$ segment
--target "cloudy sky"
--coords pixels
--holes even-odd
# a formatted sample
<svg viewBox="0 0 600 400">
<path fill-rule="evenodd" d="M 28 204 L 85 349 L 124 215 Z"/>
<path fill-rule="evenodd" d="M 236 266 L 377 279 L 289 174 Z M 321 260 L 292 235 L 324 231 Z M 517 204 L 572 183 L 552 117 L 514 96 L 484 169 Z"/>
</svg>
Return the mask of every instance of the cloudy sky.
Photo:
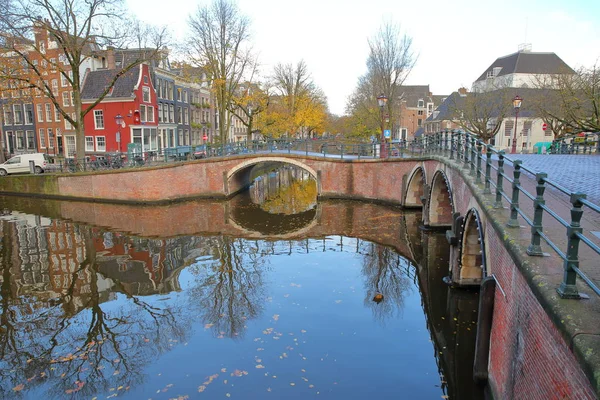
<svg viewBox="0 0 600 400">
<path fill-rule="evenodd" d="M 251 20 L 253 48 L 259 53 L 263 75 L 268 75 L 276 63 L 295 63 L 304 58 L 315 81 L 326 93 L 331 111 L 337 114 L 344 113 L 347 98 L 353 90 L 359 76 L 365 73 L 368 51 L 367 40 L 387 21 L 399 24 L 404 32 L 413 38 L 413 47 L 418 60 L 406 84 L 429 84 L 433 94 L 448 94 L 462 86 L 468 87 L 496 58 L 516 52 L 520 43 L 531 43 L 533 51 L 554 52 L 573 68 L 600 63 L 600 0 L 509 0 L 490 2 L 477 0 L 427 1 L 374 0 L 368 1 L 342 0 L 306 0 L 293 2 L 285 0 L 237 0 L 238 8 Z M 126 0 L 131 11 L 143 21 L 169 27 L 175 40 L 183 38 L 186 33 L 188 15 L 207 4 L 209 0 Z"/>
</svg>

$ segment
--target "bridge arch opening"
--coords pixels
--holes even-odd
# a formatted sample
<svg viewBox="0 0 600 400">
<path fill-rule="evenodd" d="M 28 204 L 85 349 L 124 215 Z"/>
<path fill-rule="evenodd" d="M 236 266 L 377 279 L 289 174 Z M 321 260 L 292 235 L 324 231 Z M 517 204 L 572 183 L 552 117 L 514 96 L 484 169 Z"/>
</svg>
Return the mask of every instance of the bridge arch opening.
<svg viewBox="0 0 600 400">
<path fill-rule="evenodd" d="M 415 168 L 409 178 L 405 195 L 404 202 L 404 207 L 411 208 L 422 208 L 423 204 L 421 199 L 424 194 L 425 183 L 426 181 L 424 168 L 420 166 Z"/>
<path fill-rule="evenodd" d="M 296 166 L 308 172 L 317 184 L 317 197 L 321 192 L 321 187 L 317 173 L 313 168 L 302 162 L 294 159 L 283 157 L 256 157 L 258 158 L 248 159 L 243 161 L 225 173 L 225 194 L 228 196 L 232 196 L 239 192 L 248 188 L 251 183 L 251 172 L 254 167 L 261 163 L 278 163 L 292 165 Z"/>
<path fill-rule="evenodd" d="M 433 177 L 429 198 L 428 210 L 428 217 L 429 225 L 433 227 L 451 227 L 453 220 L 453 213 L 454 209 L 451 188 L 444 171 L 438 170 Z"/>
<path fill-rule="evenodd" d="M 487 267 L 486 267 L 484 234 L 479 214 L 476 209 L 472 208 L 465 217 L 460 241 L 459 266 L 458 270 L 459 274 L 457 283 L 461 285 L 479 285 L 484 277 L 487 276 Z"/>
</svg>

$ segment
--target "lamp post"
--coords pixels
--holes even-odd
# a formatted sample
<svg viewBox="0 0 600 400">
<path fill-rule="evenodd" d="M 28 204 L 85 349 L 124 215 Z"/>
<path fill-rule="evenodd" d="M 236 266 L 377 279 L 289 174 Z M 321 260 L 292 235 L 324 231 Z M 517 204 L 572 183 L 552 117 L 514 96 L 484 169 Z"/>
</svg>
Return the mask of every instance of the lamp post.
<svg viewBox="0 0 600 400">
<path fill-rule="evenodd" d="M 385 141 L 384 126 L 384 109 L 388 99 L 382 92 L 377 98 L 378 104 L 380 108 L 381 126 L 381 139 L 380 154 L 380 158 L 386 158 L 387 154 L 385 145 L 386 139 Z"/>
<path fill-rule="evenodd" d="M 511 148 L 511 153 L 516 155 L 517 151 L 517 127 L 519 108 L 520 110 L 521 104 L 523 99 L 518 95 L 516 95 L 513 99 L 513 106 L 515 110 L 515 124 L 514 129 L 513 140 Z"/>
<path fill-rule="evenodd" d="M 117 149 L 120 154 L 121 151 L 121 132 L 120 130 L 122 126 L 124 120 L 122 116 L 120 114 L 116 114 L 118 115 L 115 115 L 115 121 L 118 127 L 117 134 L 116 132 Z"/>
</svg>

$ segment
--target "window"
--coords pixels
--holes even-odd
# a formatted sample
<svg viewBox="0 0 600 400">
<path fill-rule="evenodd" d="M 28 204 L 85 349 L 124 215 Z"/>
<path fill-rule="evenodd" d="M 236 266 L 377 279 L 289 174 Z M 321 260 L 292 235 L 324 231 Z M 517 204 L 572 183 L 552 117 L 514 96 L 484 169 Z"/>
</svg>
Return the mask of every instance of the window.
<svg viewBox="0 0 600 400">
<path fill-rule="evenodd" d="M 147 114 L 148 122 L 154 122 L 154 107 L 150 106 L 148 106 L 147 109 Z"/>
<path fill-rule="evenodd" d="M 177 101 L 181 102 L 182 100 L 182 90 L 181 88 L 177 88 Z"/>
<path fill-rule="evenodd" d="M 53 132 L 51 128 L 48 128 L 48 140 L 49 148 L 54 148 L 54 136 Z M 57 129 L 57 136 L 60 132 L 59 129 Z"/>
<path fill-rule="evenodd" d="M 60 122 L 61 118 L 61 114 L 59 108 L 57 107 L 55 107 L 55 120 L 56 122 Z"/>
<path fill-rule="evenodd" d="M 94 137 L 90 136 L 86 136 L 85 139 L 85 151 L 88 152 L 93 152 L 94 150 Z"/>
<path fill-rule="evenodd" d="M 172 123 L 174 122 L 174 105 L 169 105 L 169 122 Z"/>
<path fill-rule="evenodd" d="M 65 130 L 71 130 L 73 129 L 73 125 L 66 119 L 64 120 L 65 124 Z"/>
<path fill-rule="evenodd" d="M 29 125 L 33 124 L 34 120 L 33 109 L 33 105 L 31 104 L 26 104 L 25 107 L 25 124 Z"/>
<path fill-rule="evenodd" d="M 65 54 L 59 54 L 58 60 L 64 65 L 68 65 L 68 60 Z"/>
<path fill-rule="evenodd" d="M 150 89 L 149 87 L 145 86 L 142 87 L 143 97 L 143 102 L 147 103 L 151 102 Z"/>
<path fill-rule="evenodd" d="M 161 79 L 156 78 L 156 92 L 158 97 L 162 97 L 161 92 Z"/>
<path fill-rule="evenodd" d="M 40 53 L 45 54 L 45 43 L 42 41 L 38 43 L 38 45 Z"/>
<path fill-rule="evenodd" d="M 45 130 L 42 128 L 39 129 L 39 133 L 40 147 L 42 148 L 46 148 L 46 143 Z"/>
<path fill-rule="evenodd" d="M 172 83 L 168 83 L 168 99 L 170 100 L 174 100 L 173 93 L 173 85 Z"/>
<path fill-rule="evenodd" d="M 64 107 L 70 106 L 69 105 L 69 93 L 67 92 L 63 92 L 62 95 L 62 103 Z"/>
<path fill-rule="evenodd" d="M 188 121 L 189 119 L 188 111 L 190 111 L 186 108 L 184 108 L 184 115 L 183 113 L 184 117 L 184 124 L 187 125 L 190 123 Z"/>
<path fill-rule="evenodd" d="M 64 73 L 62 73 L 60 74 L 61 80 L 61 87 L 66 87 L 68 86 L 68 82 L 67 78 Z M 64 93 L 62 94 L 64 95 Z M 64 98 L 64 96 L 62 97 Z"/>
<path fill-rule="evenodd" d="M 424 115 L 424 110 L 418 110 L 417 114 L 420 115 Z"/>
<path fill-rule="evenodd" d="M 148 78 L 145 74 L 144 76 L 144 83 L 147 84 L 148 84 Z"/>
<path fill-rule="evenodd" d="M 65 141 L 65 156 L 67 157 L 71 157 L 75 155 L 76 151 L 76 143 L 75 136 L 66 136 L 64 137 Z"/>
<path fill-rule="evenodd" d="M 514 122 L 512 121 L 505 121 L 505 136 L 509 137 L 511 136 L 514 125 Z"/>
<path fill-rule="evenodd" d="M 47 103 L 45 105 L 46 116 L 46 120 L 47 122 L 51 122 L 52 120 L 52 111 L 51 104 Z"/>
<path fill-rule="evenodd" d="M 56 71 L 56 60 L 55 58 L 51 58 L 50 61 L 50 65 L 51 69 L 53 72 Z"/>
<path fill-rule="evenodd" d="M 183 101 L 186 103 L 188 103 L 188 93 L 189 92 L 185 91 L 183 93 Z"/>
<path fill-rule="evenodd" d="M 51 82 L 52 89 L 52 93 L 56 96 L 58 95 L 58 83 L 57 79 L 53 79 Z"/>
<path fill-rule="evenodd" d="M 98 129 L 104 129 L 104 123 L 103 110 L 94 110 L 95 124 L 95 128 Z"/>
<path fill-rule="evenodd" d="M 74 106 L 74 93 L 72 90 L 70 93 L 70 100 L 71 106 Z"/>
<path fill-rule="evenodd" d="M 422 121 L 423 121 L 420 117 L 418 120 L 417 118 L 418 126 L 421 127 L 422 125 Z"/>
<path fill-rule="evenodd" d="M 158 106 L 158 122 L 162 122 L 163 121 L 162 116 L 163 107 L 162 109 L 162 103 L 159 103 Z"/>
<path fill-rule="evenodd" d="M 44 122 L 42 107 L 41 103 L 36 105 L 37 117 L 37 121 L 40 122 Z"/>
<path fill-rule="evenodd" d="M 166 103 L 163 108 L 163 122 L 168 122 L 168 106 Z"/>
<path fill-rule="evenodd" d="M 418 108 L 423 108 L 424 106 L 424 101 L 423 99 L 419 99 L 418 102 Z"/>
<path fill-rule="evenodd" d="M 147 118 L 146 107 L 145 105 L 140 105 L 140 118 L 141 122 L 147 122 Z"/>
<path fill-rule="evenodd" d="M 23 113 L 22 106 L 19 104 L 15 104 L 14 106 L 13 104 L 14 118 L 14 124 L 23 124 Z"/>
<path fill-rule="evenodd" d="M 530 121 L 524 121 L 523 134 L 523 136 L 528 136 L 531 131 L 532 126 L 532 122 Z"/>
<path fill-rule="evenodd" d="M 13 124 L 12 117 L 12 110 L 10 106 L 11 105 L 5 105 L 3 106 L 4 118 L 4 124 L 7 125 L 11 125 Z"/>
<path fill-rule="evenodd" d="M 32 150 L 36 148 L 35 143 L 35 138 L 34 131 L 26 131 L 27 149 Z"/>
<path fill-rule="evenodd" d="M 102 151 L 102 152 L 106 151 L 106 144 L 105 137 L 103 136 L 100 136 L 96 137 L 96 148 L 98 152 Z"/>
<path fill-rule="evenodd" d="M 22 150 L 25 148 L 25 132 L 23 131 L 18 131 L 16 132 L 16 136 L 17 144 L 16 142 L 17 149 Z"/>
<path fill-rule="evenodd" d="M 182 108 L 180 107 L 178 107 L 177 112 L 177 123 L 182 123 L 183 121 L 182 112 Z"/>
</svg>

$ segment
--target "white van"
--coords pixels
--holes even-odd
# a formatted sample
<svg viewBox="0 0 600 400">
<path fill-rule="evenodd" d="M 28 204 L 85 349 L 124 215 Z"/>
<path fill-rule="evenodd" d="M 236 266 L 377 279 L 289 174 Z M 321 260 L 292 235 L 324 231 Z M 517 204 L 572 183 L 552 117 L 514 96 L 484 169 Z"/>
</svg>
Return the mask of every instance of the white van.
<svg viewBox="0 0 600 400">
<path fill-rule="evenodd" d="M 32 153 L 30 154 L 22 154 L 11 158 L 4 163 L 0 164 L 0 176 L 5 176 L 9 174 L 20 173 L 30 173 L 30 165 L 29 160 L 34 161 L 35 165 L 35 174 L 43 173 L 46 169 L 50 161 L 47 154 L 43 153 Z"/>
</svg>

